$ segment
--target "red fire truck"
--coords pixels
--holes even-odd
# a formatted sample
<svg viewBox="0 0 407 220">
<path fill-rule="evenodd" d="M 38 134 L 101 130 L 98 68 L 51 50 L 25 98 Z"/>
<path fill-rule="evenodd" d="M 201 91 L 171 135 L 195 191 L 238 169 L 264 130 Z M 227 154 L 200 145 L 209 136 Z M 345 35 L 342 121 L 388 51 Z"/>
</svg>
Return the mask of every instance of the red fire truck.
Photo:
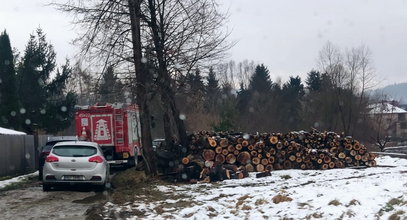
<svg viewBox="0 0 407 220">
<path fill-rule="evenodd" d="M 97 104 L 93 106 L 76 106 L 75 120 L 76 124 L 76 135 L 82 139 L 98 143 L 103 150 L 107 160 L 114 164 L 122 164 L 132 166 L 136 165 L 141 155 L 140 135 L 139 116 L 139 111 L 137 105 L 130 105 L 126 106 L 122 104 Z"/>
</svg>

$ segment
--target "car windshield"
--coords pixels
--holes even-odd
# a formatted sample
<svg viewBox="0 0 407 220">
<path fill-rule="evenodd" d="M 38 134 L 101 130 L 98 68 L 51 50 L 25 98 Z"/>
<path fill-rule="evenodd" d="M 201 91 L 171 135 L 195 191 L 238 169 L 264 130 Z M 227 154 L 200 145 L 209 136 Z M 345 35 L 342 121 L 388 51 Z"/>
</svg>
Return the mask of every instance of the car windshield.
<svg viewBox="0 0 407 220">
<path fill-rule="evenodd" d="M 63 146 L 55 146 L 52 151 L 52 153 L 59 156 L 70 157 L 86 157 L 91 156 L 97 153 L 97 149 L 95 147 L 87 146 L 73 146 L 65 145 Z"/>
</svg>

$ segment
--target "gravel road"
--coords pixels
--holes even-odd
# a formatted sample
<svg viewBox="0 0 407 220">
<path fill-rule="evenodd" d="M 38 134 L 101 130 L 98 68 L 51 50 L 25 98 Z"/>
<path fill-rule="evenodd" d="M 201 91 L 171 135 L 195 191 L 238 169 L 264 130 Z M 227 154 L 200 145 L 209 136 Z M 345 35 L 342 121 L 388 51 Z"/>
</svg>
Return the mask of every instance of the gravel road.
<svg viewBox="0 0 407 220">
<path fill-rule="evenodd" d="M 67 187 L 55 189 L 49 192 L 43 192 L 40 181 L 37 183 L 32 183 L 29 187 L 2 192 L 0 192 L 0 207 L 1 219 L 85 219 L 86 210 L 90 207 L 105 199 L 107 192 L 101 193 L 95 193 L 91 188 L 85 187 Z"/>
</svg>

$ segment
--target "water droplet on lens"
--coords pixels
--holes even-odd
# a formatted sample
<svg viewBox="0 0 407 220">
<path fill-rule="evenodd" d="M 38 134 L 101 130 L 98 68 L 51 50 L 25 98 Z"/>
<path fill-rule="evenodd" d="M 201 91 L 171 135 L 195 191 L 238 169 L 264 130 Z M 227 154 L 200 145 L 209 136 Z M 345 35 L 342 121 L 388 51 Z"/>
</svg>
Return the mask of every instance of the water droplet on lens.
<svg viewBox="0 0 407 220">
<path fill-rule="evenodd" d="M 26 113 L 26 109 L 24 108 L 20 108 L 20 112 L 21 114 L 25 114 Z"/>
<path fill-rule="evenodd" d="M 186 119 L 186 116 L 184 114 L 180 114 L 179 117 L 179 119 L 184 120 Z"/>
</svg>

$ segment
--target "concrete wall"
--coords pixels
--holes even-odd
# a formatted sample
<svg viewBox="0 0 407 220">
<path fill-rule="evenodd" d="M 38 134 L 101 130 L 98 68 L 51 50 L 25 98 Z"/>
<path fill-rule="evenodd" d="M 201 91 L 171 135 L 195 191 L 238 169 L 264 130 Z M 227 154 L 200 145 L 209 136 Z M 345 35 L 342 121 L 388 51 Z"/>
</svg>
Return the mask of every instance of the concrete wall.
<svg viewBox="0 0 407 220">
<path fill-rule="evenodd" d="M 42 135 L 38 136 L 28 135 L 0 135 L 0 176 L 10 176 L 25 173 L 33 172 L 37 170 L 38 166 L 38 160 L 39 150 L 46 142 L 48 136 Z"/>
</svg>

